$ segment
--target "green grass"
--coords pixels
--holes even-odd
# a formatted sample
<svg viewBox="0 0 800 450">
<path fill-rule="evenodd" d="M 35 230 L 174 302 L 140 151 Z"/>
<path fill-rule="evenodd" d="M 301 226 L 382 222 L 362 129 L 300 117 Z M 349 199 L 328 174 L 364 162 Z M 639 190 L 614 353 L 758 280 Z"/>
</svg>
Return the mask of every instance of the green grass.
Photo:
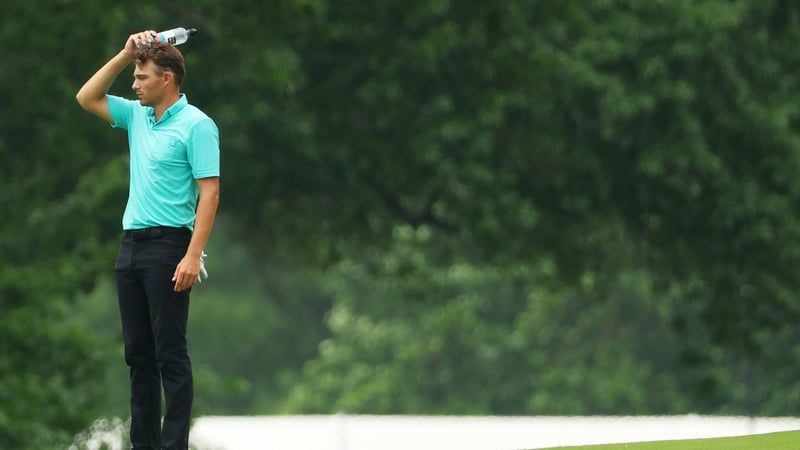
<svg viewBox="0 0 800 450">
<path fill-rule="evenodd" d="M 556 447 L 560 449 L 581 450 L 755 450 L 761 449 L 778 450 L 797 450 L 800 446 L 800 431 L 764 434 L 739 437 L 669 441 L 663 441 L 621 444 L 612 444 L 571 447 Z"/>
</svg>

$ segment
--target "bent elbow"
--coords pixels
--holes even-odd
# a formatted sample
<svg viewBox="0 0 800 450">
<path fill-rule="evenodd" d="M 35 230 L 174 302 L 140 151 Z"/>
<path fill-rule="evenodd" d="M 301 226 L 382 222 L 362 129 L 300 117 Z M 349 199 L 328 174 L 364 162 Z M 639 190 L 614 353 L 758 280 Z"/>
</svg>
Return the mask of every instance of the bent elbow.
<svg viewBox="0 0 800 450">
<path fill-rule="evenodd" d="M 76 94 L 75 98 L 77 102 L 84 110 L 88 110 L 89 100 L 86 94 L 81 90 Z"/>
</svg>

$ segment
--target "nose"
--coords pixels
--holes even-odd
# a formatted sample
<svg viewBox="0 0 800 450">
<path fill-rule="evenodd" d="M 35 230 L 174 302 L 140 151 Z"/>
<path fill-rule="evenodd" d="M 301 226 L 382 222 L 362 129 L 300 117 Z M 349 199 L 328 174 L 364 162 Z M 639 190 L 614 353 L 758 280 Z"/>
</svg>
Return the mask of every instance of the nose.
<svg viewBox="0 0 800 450">
<path fill-rule="evenodd" d="M 132 84 L 131 88 L 134 90 L 137 90 L 138 89 L 137 82 L 138 81 L 134 81 Z"/>
</svg>

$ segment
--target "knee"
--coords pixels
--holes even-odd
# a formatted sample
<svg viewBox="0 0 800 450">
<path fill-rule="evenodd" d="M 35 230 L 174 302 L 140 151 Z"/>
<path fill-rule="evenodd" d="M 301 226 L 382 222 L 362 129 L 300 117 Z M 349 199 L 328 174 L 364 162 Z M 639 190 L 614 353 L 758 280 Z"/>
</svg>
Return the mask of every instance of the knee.
<svg viewBox="0 0 800 450">
<path fill-rule="evenodd" d="M 167 350 L 162 350 L 158 352 L 156 357 L 158 366 L 161 371 L 174 371 L 178 370 L 181 371 L 185 368 L 190 366 L 190 361 L 188 353 L 185 347 L 183 348 L 175 348 Z"/>
<path fill-rule="evenodd" d="M 156 363 L 155 350 L 151 347 L 140 345 L 126 345 L 124 355 L 126 364 L 130 367 L 155 367 Z"/>
</svg>

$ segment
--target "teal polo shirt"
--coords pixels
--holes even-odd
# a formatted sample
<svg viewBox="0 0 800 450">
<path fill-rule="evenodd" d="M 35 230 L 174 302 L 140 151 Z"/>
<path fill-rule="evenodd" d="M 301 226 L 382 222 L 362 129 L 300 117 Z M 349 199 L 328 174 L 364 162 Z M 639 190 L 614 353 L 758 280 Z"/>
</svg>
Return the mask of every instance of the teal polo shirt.
<svg viewBox="0 0 800 450">
<path fill-rule="evenodd" d="M 193 230 L 199 190 L 196 179 L 220 176 L 219 134 L 216 124 L 199 109 L 189 104 L 185 95 L 181 94 L 179 100 L 164 113 L 160 120 L 156 123 L 154 108 L 142 105 L 138 102 L 111 95 L 107 96 L 109 111 L 113 121 L 112 127 L 127 129 L 130 155 L 130 184 L 129 195 L 122 221 L 123 230 L 138 229 L 157 226 L 186 227 Z"/>
</svg>

